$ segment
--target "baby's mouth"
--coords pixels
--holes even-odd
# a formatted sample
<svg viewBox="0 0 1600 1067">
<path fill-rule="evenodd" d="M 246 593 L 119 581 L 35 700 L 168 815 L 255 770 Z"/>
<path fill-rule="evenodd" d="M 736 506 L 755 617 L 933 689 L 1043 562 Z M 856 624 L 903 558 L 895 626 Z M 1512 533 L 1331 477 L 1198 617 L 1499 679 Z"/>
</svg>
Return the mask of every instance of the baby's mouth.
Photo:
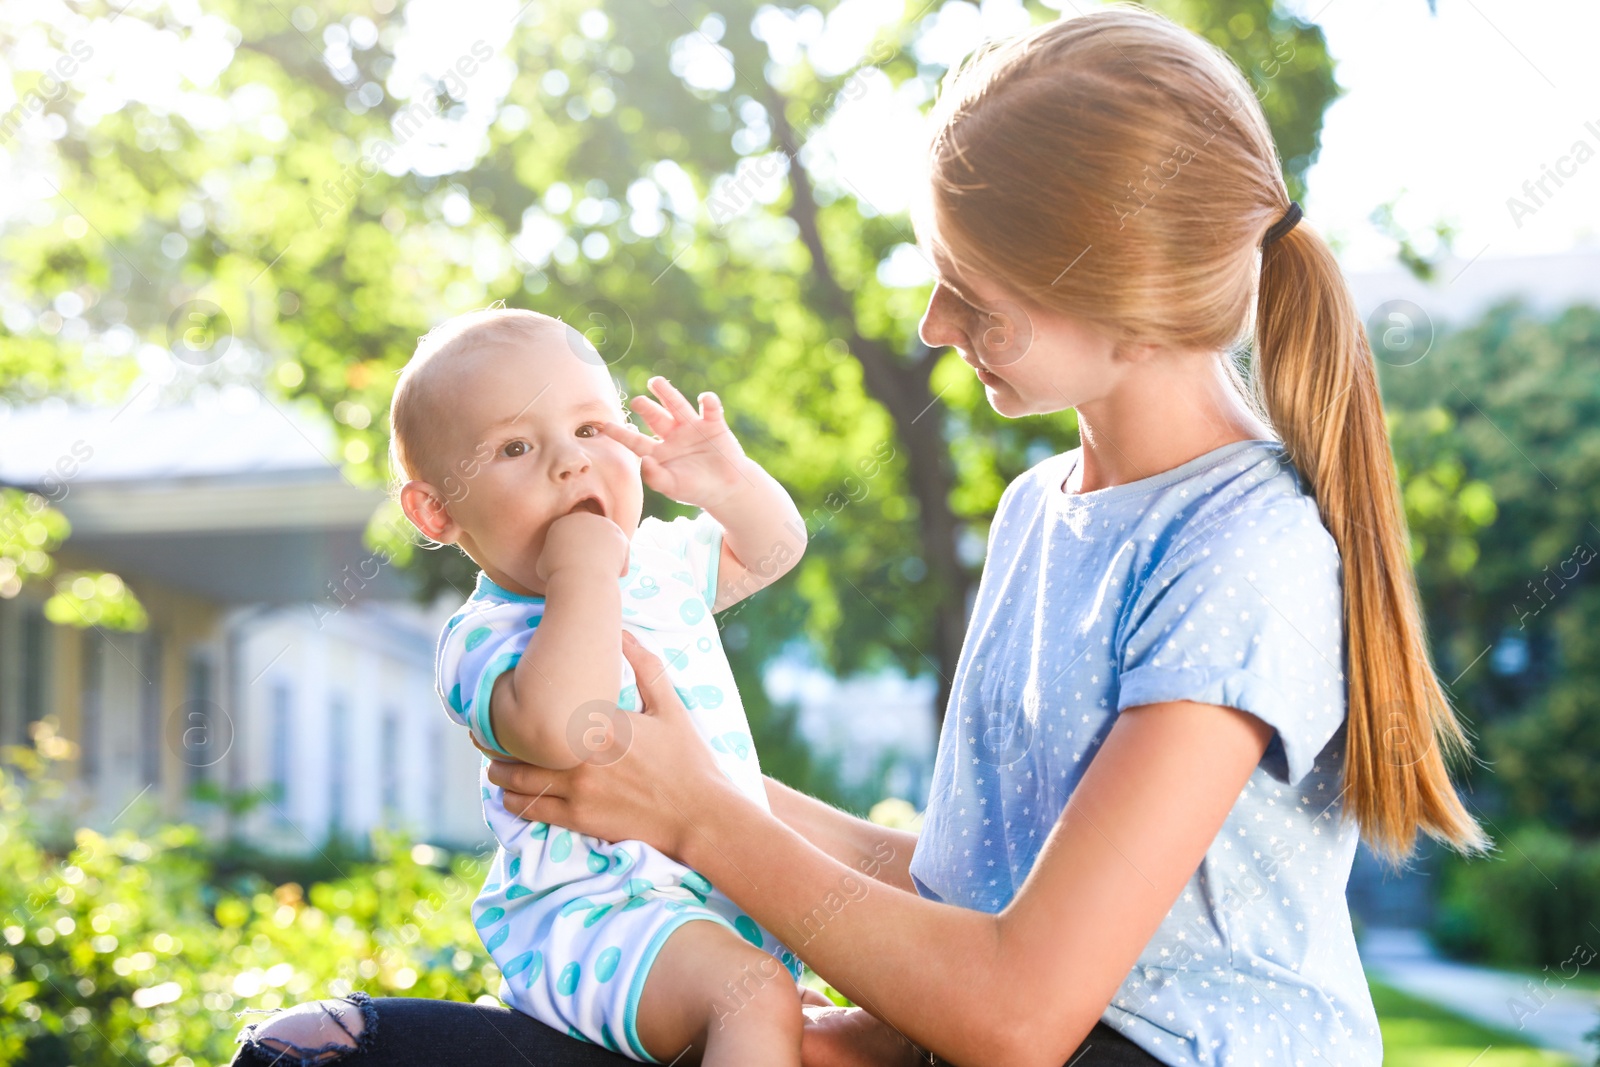
<svg viewBox="0 0 1600 1067">
<path fill-rule="evenodd" d="M 583 510 L 606 518 L 606 512 L 603 504 L 597 497 L 589 496 L 578 501 L 570 508 L 567 514 L 573 514 Z"/>
</svg>

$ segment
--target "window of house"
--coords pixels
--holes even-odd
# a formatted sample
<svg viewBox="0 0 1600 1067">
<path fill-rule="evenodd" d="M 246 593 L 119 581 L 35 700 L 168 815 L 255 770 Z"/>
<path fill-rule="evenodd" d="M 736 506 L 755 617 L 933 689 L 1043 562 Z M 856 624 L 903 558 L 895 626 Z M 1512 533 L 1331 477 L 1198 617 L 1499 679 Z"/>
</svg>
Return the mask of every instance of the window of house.
<svg viewBox="0 0 1600 1067">
<path fill-rule="evenodd" d="M 180 729 L 180 750 L 187 765 L 188 784 L 192 789 L 207 779 L 207 767 L 216 762 L 216 724 L 212 720 L 213 667 L 210 658 L 203 653 L 195 653 L 189 657 L 186 684 L 186 701 Z"/>
<path fill-rule="evenodd" d="M 153 785 L 160 783 L 162 761 L 161 752 L 164 735 L 161 712 L 161 660 L 162 644 L 159 635 L 153 630 L 146 633 L 142 642 L 140 672 L 142 676 L 139 707 L 141 777 L 145 783 Z"/>
<path fill-rule="evenodd" d="M 49 630 L 41 610 L 30 605 L 23 613 L 20 627 L 21 661 L 20 696 L 22 707 L 23 744 L 31 741 L 30 726 L 46 716 L 47 686 L 50 650 Z"/>
<path fill-rule="evenodd" d="M 446 785 L 446 761 L 445 756 L 447 739 L 445 727 L 439 721 L 432 721 L 428 729 L 429 743 L 427 751 L 428 773 L 428 811 L 432 820 L 431 831 L 436 839 L 442 839 L 446 828 L 443 824 L 444 801 Z"/>
<path fill-rule="evenodd" d="M 86 784 L 93 785 L 98 781 L 101 771 L 101 760 L 105 639 L 97 629 L 87 629 L 80 633 L 81 664 L 80 669 L 80 722 L 79 741 L 81 757 L 81 775 Z"/>
<path fill-rule="evenodd" d="M 290 765 L 293 739 L 292 734 L 292 693 L 288 682 L 278 681 L 271 686 L 269 716 L 269 761 L 270 785 L 275 817 L 280 821 L 286 820 L 289 805 Z"/>
<path fill-rule="evenodd" d="M 400 741 L 400 725 L 398 713 L 392 708 L 387 708 L 383 714 L 380 737 L 380 775 L 381 793 L 385 822 L 391 826 L 399 822 Z"/>
<path fill-rule="evenodd" d="M 330 764 L 328 777 L 329 787 L 329 827 L 331 835 L 339 833 L 347 826 L 346 806 L 348 799 L 347 764 L 349 755 L 348 732 L 348 708 L 344 697 L 336 695 L 332 701 L 330 712 L 330 733 L 329 744 Z"/>
</svg>

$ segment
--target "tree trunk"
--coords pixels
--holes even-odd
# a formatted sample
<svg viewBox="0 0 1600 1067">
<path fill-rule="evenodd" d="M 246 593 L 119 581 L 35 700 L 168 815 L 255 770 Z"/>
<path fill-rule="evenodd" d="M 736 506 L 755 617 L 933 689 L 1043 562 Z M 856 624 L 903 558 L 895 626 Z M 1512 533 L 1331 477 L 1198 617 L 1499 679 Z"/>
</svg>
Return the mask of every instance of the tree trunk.
<svg viewBox="0 0 1600 1067">
<path fill-rule="evenodd" d="M 928 381 L 939 354 L 919 342 L 910 358 L 901 358 L 883 342 L 861 335 L 852 301 L 833 275 L 817 222 L 817 204 L 808 175 L 798 158 L 800 147 L 785 112 L 787 101 L 774 90 L 768 108 L 776 141 L 790 160 L 791 203 L 788 211 L 813 259 L 811 278 L 815 309 L 834 324 L 861 366 L 867 392 L 889 412 L 906 453 L 909 488 L 919 507 L 918 519 L 923 555 L 928 571 L 943 593 L 934 623 L 934 649 L 917 651 L 941 679 L 934 709 L 936 725 L 942 725 L 965 630 L 968 597 L 972 582 L 956 551 L 959 524 L 949 504 L 955 478 Z"/>
</svg>

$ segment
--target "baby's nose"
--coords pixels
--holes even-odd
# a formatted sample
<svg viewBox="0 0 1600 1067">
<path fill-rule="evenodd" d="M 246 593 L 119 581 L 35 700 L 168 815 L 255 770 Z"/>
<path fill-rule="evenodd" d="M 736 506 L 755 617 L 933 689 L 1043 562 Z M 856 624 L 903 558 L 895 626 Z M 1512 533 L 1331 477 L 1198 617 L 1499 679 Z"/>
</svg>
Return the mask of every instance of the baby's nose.
<svg viewBox="0 0 1600 1067">
<path fill-rule="evenodd" d="M 574 476 L 584 474 L 590 469 L 591 463 L 586 453 L 579 449 L 571 449 L 563 456 L 556 467 L 556 477 L 560 480 L 566 480 Z"/>
</svg>

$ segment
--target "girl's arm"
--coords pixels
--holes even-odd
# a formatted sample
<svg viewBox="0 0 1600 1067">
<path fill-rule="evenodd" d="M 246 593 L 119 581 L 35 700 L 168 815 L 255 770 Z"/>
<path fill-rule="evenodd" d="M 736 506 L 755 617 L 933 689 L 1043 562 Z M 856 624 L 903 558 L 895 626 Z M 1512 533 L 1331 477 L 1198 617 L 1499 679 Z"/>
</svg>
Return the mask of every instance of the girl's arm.
<svg viewBox="0 0 1600 1067">
<path fill-rule="evenodd" d="M 837 989 L 919 1045 L 955 1062 L 1058 1067 L 1086 1037 L 1202 859 L 1265 751 L 1272 732 L 1265 722 L 1232 709 L 1180 701 L 1125 710 L 1101 746 L 1012 903 L 996 916 L 903 893 L 862 889 L 855 869 L 813 847 L 799 834 L 750 802 L 716 768 L 654 657 L 626 639 L 623 652 L 633 662 L 649 712 L 632 723 L 629 758 L 562 771 L 492 763 L 490 778 L 507 789 L 507 810 L 610 839 L 641 838 L 700 871 L 768 930 L 806 929 L 806 939 L 789 946 Z"/>
<path fill-rule="evenodd" d="M 773 815 L 813 845 L 841 863 L 869 873 L 879 881 L 913 893 L 915 889 L 909 873 L 909 865 L 917 840 L 916 834 L 879 825 L 841 811 L 822 801 L 800 792 L 768 776 L 765 780 L 767 796 Z"/>
</svg>

